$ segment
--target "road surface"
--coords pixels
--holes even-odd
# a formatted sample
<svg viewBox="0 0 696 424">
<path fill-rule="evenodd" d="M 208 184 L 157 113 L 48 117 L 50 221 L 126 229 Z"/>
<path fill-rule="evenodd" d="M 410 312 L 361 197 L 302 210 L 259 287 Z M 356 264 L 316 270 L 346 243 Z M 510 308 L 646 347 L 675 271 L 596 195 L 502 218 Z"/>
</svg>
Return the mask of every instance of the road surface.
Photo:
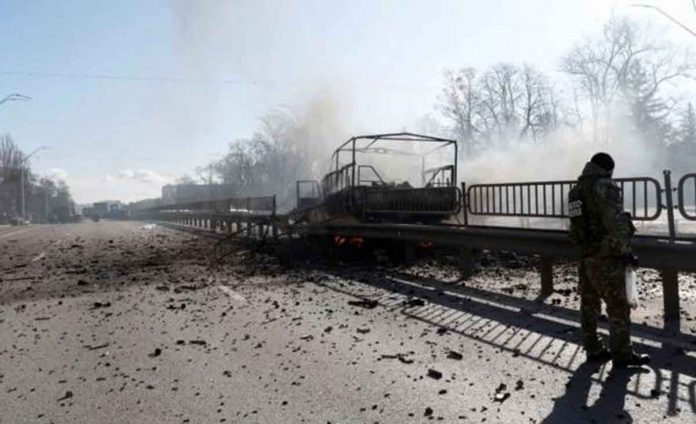
<svg viewBox="0 0 696 424">
<path fill-rule="evenodd" d="M 377 264 L 317 261 L 311 253 L 287 266 L 262 250 L 241 246 L 216 247 L 212 240 L 145 223 L 101 221 L 59 226 L 0 227 L 0 423 L 418 423 L 422 422 L 503 423 L 585 423 L 589 422 L 690 423 L 696 422 L 696 347 L 691 338 L 663 337 L 637 327 L 637 348 L 654 356 L 654 364 L 640 372 L 612 370 L 611 365 L 588 365 L 578 344 L 576 310 L 483 290 L 474 276 L 471 283 L 448 283 L 409 269 Z M 523 284 L 516 274 L 497 269 L 496 274 L 512 286 Z"/>
</svg>

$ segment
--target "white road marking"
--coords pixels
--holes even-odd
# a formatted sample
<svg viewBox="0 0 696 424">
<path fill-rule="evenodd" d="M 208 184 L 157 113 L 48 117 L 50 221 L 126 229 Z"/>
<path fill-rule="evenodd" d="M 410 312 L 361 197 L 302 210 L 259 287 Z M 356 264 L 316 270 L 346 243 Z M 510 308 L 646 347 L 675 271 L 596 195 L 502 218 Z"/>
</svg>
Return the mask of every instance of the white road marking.
<svg viewBox="0 0 696 424">
<path fill-rule="evenodd" d="M 247 302 L 247 300 L 242 296 L 238 293 L 230 288 L 230 287 L 222 285 L 221 285 L 217 287 L 229 296 L 231 300 L 239 301 L 243 302 Z"/>
<path fill-rule="evenodd" d="M 33 228 L 22 229 L 18 230 L 8 233 L 0 235 L 0 239 L 14 235 L 19 234 L 36 229 L 37 227 L 31 227 Z"/>
<path fill-rule="evenodd" d="M 71 232 L 66 232 L 64 236 L 63 237 L 58 239 L 51 243 L 51 245 L 57 245 L 61 243 L 71 235 Z"/>
</svg>

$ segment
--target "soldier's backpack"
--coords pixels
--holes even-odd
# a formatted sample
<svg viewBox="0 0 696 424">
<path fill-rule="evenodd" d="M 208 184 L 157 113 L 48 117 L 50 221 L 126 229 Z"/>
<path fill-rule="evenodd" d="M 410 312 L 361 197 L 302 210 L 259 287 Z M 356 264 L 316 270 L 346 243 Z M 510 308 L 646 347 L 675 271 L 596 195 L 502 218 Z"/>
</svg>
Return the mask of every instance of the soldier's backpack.
<svg viewBox="0 0 696 424">
<path fill-rule="evenodd" d="M 588 199 L 585 198 L 585 194 L 581 183 L 574 186 L 570 191 L 568 197 L 568 213 L 570 220 L 569 237 L 572 242 L 579 246 L 583 256 L 590 254 L 597 246 L 597 239 L 599 235 L 594 231 L 588 211 Z"/>
<path fill-rule="evenodd" d="M 583 206 L 584 206 L 581 186 L 577 184 L 570 190 L 568 197 L 568 213 L 570 220 L 569 237 L 575 244 L 582 245 L 588 241 L 587 224 L 583 214 Z"/>
</svg>

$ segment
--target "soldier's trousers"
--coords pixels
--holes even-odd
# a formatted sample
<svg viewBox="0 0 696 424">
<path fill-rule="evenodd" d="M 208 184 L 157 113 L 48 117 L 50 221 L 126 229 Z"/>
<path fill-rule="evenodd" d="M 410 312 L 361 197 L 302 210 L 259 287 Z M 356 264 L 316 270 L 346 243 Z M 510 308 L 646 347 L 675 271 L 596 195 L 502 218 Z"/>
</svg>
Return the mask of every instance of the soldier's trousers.
<svg viewBox="0 0 696 424">
<path fill-rule="evenodd" d="M 605 301 L 609 323 L 610 339 L 609 348 L 613 359 L 628 359 L 632 353 L 630 338 L 630 308 L 627 301 L 625 286 L 625 267 L 620 258 L 588 258 L 581 261 L 579 272 L 579 287 L 581 299 L 581 322 L 584 346 L 588 354 L 598 353 L 604 347 L 597 334 L 597 324 L 601 311 L 601 300 Z"/>
</svg>

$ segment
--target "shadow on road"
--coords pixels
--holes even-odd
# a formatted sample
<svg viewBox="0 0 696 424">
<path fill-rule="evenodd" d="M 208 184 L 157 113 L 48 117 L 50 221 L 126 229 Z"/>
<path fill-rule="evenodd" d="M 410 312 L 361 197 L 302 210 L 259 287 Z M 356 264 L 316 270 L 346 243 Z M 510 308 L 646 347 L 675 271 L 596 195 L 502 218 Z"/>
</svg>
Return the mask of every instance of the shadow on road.
<svg viewBox="0 0 696 424">
<path fill-rule="evenodd" d="M 552 412 L 540 423 L 547 424 L 586 422 L 590 420 L 597 423 L 607 421 L 612 422 L 633 423 L 633 418 L 625 409 L 625 401 L 628 390 L 628 385 L 634 373 L 648 373 L 648 370 L 639 369 L 635 370 L 619 369 L 612 369 L 606 379 L 603 381 L 601 391 L 596 402 L 589 407 L 588 403 L 593 383 L 592 376 L 600 371 L 602 365 L 595 363 L 583 362 L 574 372 L 566 387 L 566 392 L 562 397 L 555 400 Z M 578 408 L 583 410 L 582 415 L 578 414 Z"/>
<path fill-rule="evenodd" d="M 577 422 L 589 422 L 590 417 L 597 416 L 597 422 L 614 421 L 631 422 L 631 416 L 623 409 L 626 395 L 646 400 L 666 396 L 666 416 L 678 416 L 684 407 L 696 414 L 696 358 L 687 352 L 696 349 L 692 336 L 683 335 L 679 344 L 686 348 L 663 342 L 670 336 L 659 336 L 659 330 L 642 331 L 641 326 L 633 326 L 646 338 L 633 343 L 638 351 L 650 354 L 653 359 L 646 376 L 639 374 L 632 380 L 633 373 L 605 366 L 595 368 L 584 361 L 579 330 L 579 312 L 569 309 L 471 288 L 444 283 L 440 281 L 398 272 L 373 273 L 366 279 L 363 272 L 359 281 L 389 292 L 375 299 L 381 306 L 397 310 L 411 318 L 445 329 L 449 332 L 493 346 L 515 358 L 524 358 L 571 375 L 567 393 L 556 401 L 554 408 L 545 423 L 574 422 L 571 418 L 576 413 Z M 355 285 L 335 285 L 330 280 L 317 283 L 324 287 L 367 300 L 361 289 Z M 601 395 L 593 405 L 587 406 L 587 396 L 593 383 L 603 386 Z M 351 270 L 325 270 L 325 272 L 344 278 L 351 278 Z M 421 305 L 412 299 L 428 300 Z"/>
</svg>

